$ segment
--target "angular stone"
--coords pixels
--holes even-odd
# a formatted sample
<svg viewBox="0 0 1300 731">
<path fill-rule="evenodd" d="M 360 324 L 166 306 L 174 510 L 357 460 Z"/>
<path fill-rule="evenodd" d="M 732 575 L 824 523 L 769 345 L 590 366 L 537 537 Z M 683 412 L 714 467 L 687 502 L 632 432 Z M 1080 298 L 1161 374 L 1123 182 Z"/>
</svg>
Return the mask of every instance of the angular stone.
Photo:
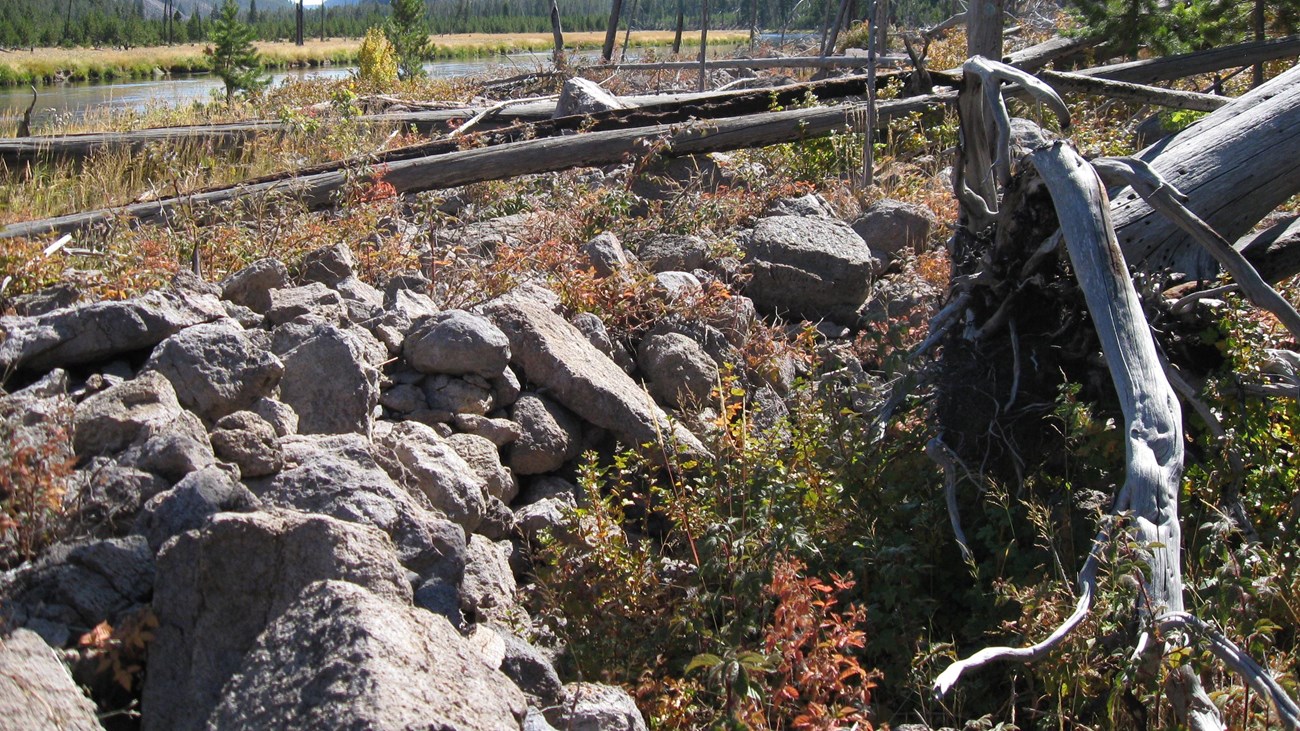
<svg viewBox="0 0 1300 731">
<path fill-rule="evenodd" d="M 626 268 L 629 262 L 625 250 L 616 235 L 611 232 L 602 232 L 581 246 L 580 251 L 588 260 L 597 277 L 608 277 Z"/>
<path fill-rule="evenodd" d="M 387 601 L 409 605 L 412 591 L 385 535 L 369 526 L 288 511 L 275 510 L 246 514 L 224 513 L 214 516 L 203 528 L 185 533 L 167 543 L 158 558 L 158 576 L 152 605 L 160 623 L 150 653 L 142 703 L 144 731 L 198 731 L 221 699 L 221 689 L 236 671 L 265 628 L 289 608 L 308 585 L 321 580 L 340 580 L 359 585 Z"/>
<path fill-rule="evenodd" d="M 292 407 L 298 416 L 298 433 L 305 434 L 370 433 L 371 422 L 379 394 L 379 372 L 365 361 L 365 346 L 350 332 L 328 324 L 316 325 L 306 340 L 283 355 L 285 374 L 280 383 L 280 400 Z"/>
<path fill-rule="evenodd" d="M 303 286 L 272 290 L 270 294 L 271 303 L 265 314 L 268 321 L 275 325 L 279 325 L 307 315 L 313 315 L 329 322 L 340 322 L 346 311 L 339 293 L 318 282 L 314 282 Z"/>
<path fill-rule="evenodd" d="M 484 536 L 475 534 L 470 537 L 467 548 L 467 558 L 465 574 L 461 589 L 462 609 L 471 622 L 490 619 L 508 622 L 517 605 L 515 597 L 518 588 L 508 560 L 512 549 L 508 541 L 495 542 Z"/>
<path fill-rule="evenodd" d="M 153 554 L 144 538 L 138 535 L 97 541 L 56 545 L 36 560 L 0 576 L 0 596 L 6 597 L 6 616 L 13 626 L 31 626 L 34 630 L 42 623 L 86 630 L 103 621 L 116 621 L 119 614 L 146 601 L 154 586 L 155 576 Z"/>
<path fill-rule="evenodd" d="M 518 475 L 541 474 L 559 469 L 564 463 L 578 455 L 581 444 L 581 432 L 580 425 L 570 412 L 551 400 L 533 393 L 524 393 L 517 399 L 511 411 L 511 418 L 519 426 L 520 437 L 510 445 L 508 461 L 510 468 Z"/>
<path fill-rule="evenodd" d="M 465 378 L 440 374 L 430 376 L 423 381 L 422 387 L 426 401 L 430 409 L 455 414 L 468 414 L 485 415 L 494 408 L 493 395 L 491 389 L 473 384 Z"/>
<path fill-rule="evenodd" d="M 423 496 L 396 484 L 376 459 L 371 444 L 359 435 L 299 436 L 283 440 L 286 468 L 270 479 L 249 481 L 249 486 L 266 504 L 327 515 L 344 520 L 371 525 L 387 534 L 396 546 L 398 558 L 404 567 L 422 577 L 437 576 L 458 584 L 464 568 L 465 533 L 463 529 L 436 512 Z"/>
<path fill-rule="evenodd" d="M 704 456 L 708 451 L 691 433 L 669 421 L 666 415 L 616 364 L 589 342 L 577 329 L 543 306 L 520 298 L 502 298 L 487 304 L 486 312 L 510 340 L 513 363 L 517 364 L 530 382 L 547 388 L 554 399 L 587 421 L 613 432 L 627 445 L 639 448 L 645 444 L 658 444 L 669 438 L 687 452 Z"/>
<path fill-rule="evenodd" d="M 85 306 L 58 310 L 36 317 L 0 317 L 0 373 L 23 369 L 48 370 L 57 367 L 99 362 L 151 348 L 166 338 L 185 328 L 226 317 L 224 310 L 217 298 L 172 290 L 156 290 L 139 297 L 126 300 L 101 302 Z"/>
<path fill-rule="evenodd" d="M 172 482 L 180 480 L 190 473 L 212 465 L 215 461 L 214 451 L 205 435 L 194 430 L 187 429 L 171 433 L 164 432 L 151 435 L 142 442 L 127 449 L 118 456 L 119 463 L 150 472 Z M 193 419 L 192 415 L 186 413 L 181 416 Z"/>
<path fill-rule="evenodd" d="M 403 345 L 403 354 L 410 366 L 423 373 L 455 375 L 474 374 L 487 378 L 499 376 L 506 368 L 510 356 L 509 343 L 502 332 L 486 318 L 461 310 L 450 310 L 422 320 L 408 334 Z"/>
<path fill-rule="evenodd" d="M 168 539 L 189 530 L 200 528 L 212 516 L 219 512 L 249 512 L 261 508 L 261 501 L 244 486 L 235 480 L 227 470 L 214 466 L 191 473 L 170 489 L 156 495 L 145 504 L 136 522 L 134 531 L 145 538 L 153 552 L 157 552 Z"/>
<path fill-rule="evenodd" d="M 169 381 L 162 374 L 151 371 L 90 396 L 77 405 L 74 421 L 73 447 L 80 456 L 118 451 L 137 441 L 142 442 L 157 434 L 183 434 L 205 444 L 206 432 L 195 416 L 183 410 Z"/>
<path fill-rule="evenodd" d="M 508 503 L 516 496 L 518 489 L 508 469 L 502 464 L 497 446 L 486 438 L 471 434 L 462 433 L 450 435 L 446 440 L 456 452 L 479 477 L 483 482 L 486 494 Z"/>
<path fill-rule="evenodd" d="M 444 617 L 395 604 L 351 583 L 329 581 L 313 584 L 258 637 L 207 723 L 210 731 L 257 729 L 373 729 L 377 731 L 416 729 L 456 729 L 462 731 L 497 731 L 520 728 L 525 714 L 525 697 L 502 672 L 488 668 Z"/>
<path fill-rule="evenodd" d="M 264 477 L 278 472 L 283 466 L 283 455 L 274 426 L 252 411 L 237 411 L 218 420 L 209 436 L 216 456 L 239 467 L 242 478 Z"/>
<path fill-rule="evenodd" d="M 350 248 L 344 242 L 332 245 L 314 250 L 304 256 L 301 266 L 301 280 L 305 282 L 317 282 L 331 287 L 354 275 L 355 259 Z"/>
<path fill-rule="evenodd" d="M 777 216 L 759 219 L 746 238 L 745 251 L 752 277 L 744 291 L 760 309 L 786 316 L 813 320 L 849 316 L 867 300 L 872 280 L 881 265 L 865 242 L 847 225 L 839 221 L 815 217 Z"/>
<path fill-rule="evenodd" d="M 709 246 L 705 240 L 697 236 L 665 233 L 658 233 L 643 242 L 637 250 L 638 257 L 645 266 L 653 272 L 688 271 L 704 267 L 707 261 Z"/>
<path fill-rule="evenodd" d="M 872 251 L 896 256 L 905 249 L 920 254 L 926 247 L 931 231 L 936 224 L 935 216 L 928 208 L 891 199 L 884 199 L 872 205 L 852 225 L 853 230 L 865 241 Z"/>
<path fill-rule="evenodd" d="M 720 385 L 720 372 L 716 363 L 695 340 L 677 333 L 666 333 L 648 336 L 639 347 L 639 365 L 650 381 L 650 392 L 658 401 L 680 407 L 705 405 L 708 397 L 715 386 Z"/>
<path fill-rule="evenodd" d="M 416 490 L 427 498 L 430 503 L 467 532 L 473 532 L 482 520 L 486 496 L 484 480 L 456 453 L 453 447 L 429 427 L 416 422 L 406 421 L 398 424 L 378 442 L 391 456 L 393 462 L 400 467 L 400 474 L 394 478 L 402 479 L 409 489 Z"/>
<path fill-rule="evenodd" d="M 162 373 L 171 382 L 180 403 L 210 423 L 232 412 L 248 408 L 259 399 L 271 393 L 283 374 L 284 366 L 278 358 L 253 344 L 239 325 L 229 319 L 188 328 L 166 339 L 155 348 L 143 369 Z"/>
<path fill-rule="evenodd" d="M 266 258 L 257 261 L 239 271 L 232 274 L 221 282 L 223 298 L 259 313 L 265 313 L 272 305 L 271 291 L 286 287 L 289 281 L 287 269 L 282 262 L 273 258 Z"/>
<path fill-rule="evenodd" d="M 485 438 L 497 447 L 502 447 L 516 440 L 521 434 L 521 430 L 517 424 L 507 419 L 499 418 L 491 418 L 474 414 L 456 414 L 453 420 L 456 428 L 462 432 Z"/>
<path fill-rule="evenodd" d="M 0 724 L 11 729 L 58 729 L 62 731 L 102 731 L 93 702 L 80 691 L 67 669 L 41 637 L 30 630 L 20 629 L 0 640 L 0 720 Z"/>
<path fill-rule="evenodd" d="M 646 731 L 646 724 L 632 697 L 622 688 L 603 684 L 580 682 L 565 684 L 565 700 L 547 713 L 547 717 L 555 727 L 569 731 Z"/>
<path fill-rule="evenodd" d="M 565 81 L 552 116 L 556 118 L 575 115 L 586 115 L 609 110 L 623 109 L 627 106 L 613 95 L 603 89 L 596 82 L 580 77 L 574 77 Z"/>
</svg>

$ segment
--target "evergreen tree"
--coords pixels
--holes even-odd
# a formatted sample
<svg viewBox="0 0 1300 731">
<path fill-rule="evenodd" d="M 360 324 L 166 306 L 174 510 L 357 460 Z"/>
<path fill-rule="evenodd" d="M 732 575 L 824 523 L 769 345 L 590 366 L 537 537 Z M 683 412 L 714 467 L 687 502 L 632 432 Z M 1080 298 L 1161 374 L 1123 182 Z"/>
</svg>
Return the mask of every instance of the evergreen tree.
<svg viewBox="0 0 1300 731">
<path fill-rule="evenodd" d="M 1139 48 L 1146 47 L 1157 53 L 1164 54 L 1201 50 L 1243 40 L 1247 37 L 1253 3 L 1242 3 L 1235 0 L 1181 0 L 1172 4 L 1157 0 L 1072 0 L 1073 9 L 1084 25 L 1083 34 L 1103 38 L 1121 54 L 1135 57 Z M 1275 30 L 1285 32 L 1294 27 L 1296 19 L 1294 0 L 1276 0 L 1272 3 L 1256 0 L 1260 5 L 1273 4 L 1272 23 Z"/>
<path fill-rule="evenodd" d="M 250 0 L 248 15 L 248 25 L 253 26 L 257 24 L 260 17 L 257 10 L 256 0 Z"/>
<path fill-rule="evenodd" d="M 260 66 L 257 53 L 252 44 L 254 34 L 251 27 L 239 21 L 236 0 L 224 0 L 216 16 L 209 21 L 209 36 L 214 45 L 205 49 L 205 53 L 211 55 L 213 62 L 213 72 L 220 76 L 225 83 L 227 104 L 231 102 L 236 91 L 255 91 L 265 86 L 268 80 Z"/>
<path fill-rule="evenodd" d="M 204 31 L 200 9 L 196 6 L 187 23 L 187 33 L 188 37 L 191 42 L 204 40 Z"/>
<path fill-rule="evenodd" d="M 432 57 L 432 49 L 426 17 L 425 0 L 391 0 L 392 16 L 384 30 L 397 55 L 399 76 L 402 80 L 424 77 L 423 63 Z"/>
</svg>

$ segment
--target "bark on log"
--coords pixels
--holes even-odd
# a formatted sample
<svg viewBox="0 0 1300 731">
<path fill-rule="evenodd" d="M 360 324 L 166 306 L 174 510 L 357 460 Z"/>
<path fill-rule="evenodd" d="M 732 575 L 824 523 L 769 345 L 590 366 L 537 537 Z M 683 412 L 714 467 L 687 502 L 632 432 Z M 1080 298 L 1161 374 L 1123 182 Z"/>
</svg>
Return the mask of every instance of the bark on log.
<svg viewBox="0 0 1300 731">
<path fill-rule="evenodd" d="M 1259 272 L 1266 282 L 1275 284 L 1300 273 L 1300 215 L 1294 215 L 1257 233 L 1244 237 L 1234 245 Z"/>
<path fill-rule="evenodd" d="M 802 57 L 738 59 L 715 59 L 704 62 L 707 69 L 738 69 L 831 68 L 866 68 L 872 63 L 868 57 L 860 56 L 822 56 Z M 622 71 L 685 70 L 699 69 L 700 65 L 699 61 L 685 62 L 668 62 L 616 64 L 615 69 Z M 900 66 L 906 61 L 906 57 L 895 54 L 878 58 L 876 63 L 887 66 Z"/>
<path fill-rule="evenodd" d="M 1042 68 L 1058 58 L 1078 52 L 1096 45 L 1097 39 L 1081 37 L 1075 38 L 1057 36 L 1047 41 L 1006 55 L 1003 59 L 1005 63 L 1025 70 L 1032 71 Z"/>
<path fill-rule="evenodd" d="M 1043 69 L 1035 74 L 1061 92 L 1097 95 L 1124 101 L 1197 111 L 1210 112 L 1225 106 L 1231 102 L 1230 98 L 1208 94 L 1168 89 L 1089 76 L 1081 74 L 1059 72 Z"/>
<path fill-rule="evenodd" d="M 1148 148 L 1137 155 L 1189 197 L 1188 208 L 1231 242 L 1241 237 L 1269 213 L 1300 190 L 1300 166 L 1294 163 L 1300 156 L 1300 65 L 1210 114 L 1187 129 Z M 1214 277 L 1218 271 L 1218 263 L 1173 222 L 1156 212 L 1129 188 L 1115 194 L 1111 209 L 1119 240 L 1129 263 L 1148 271 L 1169 270 L 1194 279 Z"/>
<path fill-rule="evenodd" d="M 1270 40 L 1246 42 L 1203 51 L 1096 67 L 1076 72 L 1085 75 L 1146 84 L 1250 65 L 1257 62 L 1300 56 L 1300 34 Z"/>
<path fill-rule="evenodd" d="M 598 132 L 552 138 L 525 140 L 492 147 L 391 162 L 381 171 L 382 179 L 400 192 L 416 192 L 582 166 L 614 164 L 652 149 L 665 156 L 680 156 L 774 144 L 825 135 L 847 129 L 853 107 L 833 107 L 758 114 L 717 121 Z M 329 205 L 338 191 L 355 182 L 355 176 L 344 169 L 298 177 L 227 188 L 121 207 L 11 224 L 0 230 L 0 239 L 79 230 L 118 219 L 157 220 L 180 208 L 219 204 L 250 195 L 273 194 L 293 197 L 313 209 Z M 881 126 L 896 118 L 951 101 L 953 94 L 940 94 L 880 103 L 876 123 Z"/>
</svg>

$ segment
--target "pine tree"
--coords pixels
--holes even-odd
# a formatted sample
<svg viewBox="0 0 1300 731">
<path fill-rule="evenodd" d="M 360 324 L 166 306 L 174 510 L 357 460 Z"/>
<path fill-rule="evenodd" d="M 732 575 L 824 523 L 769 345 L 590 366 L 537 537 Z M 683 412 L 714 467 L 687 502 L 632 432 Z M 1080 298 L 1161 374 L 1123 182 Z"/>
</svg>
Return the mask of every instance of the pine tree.
<svg viewBox="0 0 1300 731">
<path fill-rule="evenodd" d="M 432 56 L 432 51 L 426 17 L 425 0 L 391 0 L 392 15 L 386 27 L 385 32 L 397 55 L 399 76 L 403 80 L 424 77 L 423 63 Z"/>
<path fill-rule="evenodd" d="M 252 44 L 254 33 L 250 26 L 240 22 L 238 18 L 238 6 L 235 0 L 225 0 L 218 11 L 218 15 L 210 20 L 209 36 L 214 45 L 205 49 L 205 53 L 211 56 L 213 61 L 213 72 L 220 76 L 225 83 L 227 104 L 231 102 L 236 91 L 254 91 L 265 86 L 268 80 L 260 66 L 257 53 Z"/>
<path fill-rule="evenodd" d="M 1235 0 L 1184 0 L 1168 4 L 1160 0 L 1072 0 L 1071 5 L 1084 26 L 1082 34 L 1103 38 L 1121 54 L 1135 57 L 1140 47 L 1146 47 L 1159 54 L 1166 54 L 1206 49 L 1246 39 L 1250 26 L 1250 16 L 1253 3 L 1242 3 Z M 1295 25 L 1297 14 L 1292 0 L 1256 1 L 1273 7 L 1272 24 L 1275 31 L 1288 32 Z"/>
<path fill-rule="evenodd" d="M 187 23 L 187 33 L 188 37 L 191 42 L 200 41 L 204 39 L 204 29 L 202 21 L 200 9 L 196 6 Z"/>
<path fill-rule="evenodd" d="M 250 0 L 248 15 L 248 24 L 252 26 L 256 25 L 259 19 L 259 15 L 257 9 L 256 0 Z"/>
</svg>

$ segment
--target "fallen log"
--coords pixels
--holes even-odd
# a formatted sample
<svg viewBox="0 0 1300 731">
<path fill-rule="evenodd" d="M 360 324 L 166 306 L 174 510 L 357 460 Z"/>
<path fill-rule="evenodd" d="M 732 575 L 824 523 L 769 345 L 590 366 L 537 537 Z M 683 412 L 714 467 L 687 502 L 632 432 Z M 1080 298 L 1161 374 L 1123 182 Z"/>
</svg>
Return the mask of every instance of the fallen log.
<svg viewBox="0 0 1300 731">
<path fill-rule="evenodd" d="M 1280 38 L 1240 43 L 1203 51 L 1114 64 L 1076 71 L 1083 75 L 1144 84 L 1175 79 L 1250 65 L 1255 63 L 1300 56 L 1300 34 Z"/>
<path fill-rule="evenodd" d="M 1169 89 L 1078 74 L 1041 69 L 1035 74 L 1062 92 L 1096 95 L 1118 100 L 1188 110 L 1209 112 L 1231 103 L 1231 98 L 1207 94 Z"/>
<path fill-rule="evenodd" d="M 719 59 L 706 61 L 703 65 L 706 69 L 763 69 L 786 68 L 865 68 L 872 64 L 871 59 L 865 56 L 816 56 L 804 57 L 733 59 Z M 666 62 L 627 63 L 612 65 L 612 69 L 624 71 L 698 70 L 702 64 L 697 61 L 664 61 Z M 875 60 L 878 66 L 902 66 L 908 59 L 904 56 L 894 54 L 880 56 Z"/>
<path fill-rule="evenodd" d="M 849 128 L 855 106 L 769 112 L 715 121 L 594 132 L 551 138 L 524 140 L 481 149 L 472 149 L 391 162 L 377 169 L 368 179 L 382 179 L 400 193 L 423 191 L 577 167 L 611 164 L 646 154 L 648 149 L 669 157 L 762 146 L 821 136 Z M 253 195 L 283 195 L 300 201 L 310 209 L 331 205 L 336 193 L 357 182 L 354 170 L 334 170 L 326 172 L 230 187 L 120 207 L 10 224 L 0 230 L 0 238 L 27 237 L 80 230 L 121 218 L 147 222 L 165 218 L 175 209 L 218 204 Z M 882 127 L 891 120 L 953 100 L 954 95 L 946 93 L 880 103 L 876 123 Z"/>
<path fill-rule="evenodd" d="M 1293 215 L 1261 231 L 1241 239 L 1234 246 L 1259 272 L 1262 278 L 1270 284 L 1275 284 L 1300 273 L 1300 215 Z"/>
<path fill-rule="evenodd" d="M 590 120 L 598 125 L 609 124 L 616 118 L 627 118 L 629 125 L 654 123 L 653 115 L 668 116 L 733 116 L 763 111 L 773 104 L 789 105 L 801 102 L 808 93 L 825 100 L 865 94 L 866 75 L 762 89 L 629 96 L 619 98 L 628 106 L 627 110 L 591 115 Z M 161 128 L 118 133 L 93 133 L 8 139 L 0 139 L 0 161 L 12 168 L 35 159 L 82 159 L 100 150 L 126 148 L 136 152 L 151 144 L 162 143 L 175 144 L 182 143 L 212 145 L 217 148 L 240 144 L 256 134 L 273 134 L 285 131 L 288 126 L 271 120 L 219 125 Z M 424 134 L 442 134 L 454 121 L 470 119 L 490 111 L 490 107 L 477 106 L 451 109 L 409 111 L 364 115 L 357 118 L 359 124 L 413 128 Z M 550 125 L 555 109 L 555 100 L 532 101 L 505 106 L 476 125 L 476 129 L 499 129 L 521 123 Z M 882 86 L 893 74 L 882 74 L 877 83 Z M 575 120 L 563 129 L 576 129 L 580 124 Z"/>
<path fill-rule="evenodd" d="M 1187 207 L 1222 236 L 1232 242 L 1244 235 L 1268 214 L 1300 190 L 1300 167 L 1294 163 L 1300 156 L 1300 65 L 1211 113 L 1183 131 L 1140 152 L 1137 157 L 1149 163 L 1154 170 L 1188 196 Z M 1213 278 L 1219 271 L 1218 263 L 1175 224 L 1156 212 L 1129 187 L 1112 196 L 1112 215 L 1119 241 L 1130 264 L 1150 272 L 1166 270 L 1193 279 Z"/>
<path fill-rule="evenodd" d="M 1076 53 L 1096 45 L 1099 40 L 1094 38 L 1057 36 L 1047 41 L 1005 55 L 1003 61 L 1008 64 L 1029 71 L 1035 71 L 1044 67 L 1056 59 Z"/>
</svg>

